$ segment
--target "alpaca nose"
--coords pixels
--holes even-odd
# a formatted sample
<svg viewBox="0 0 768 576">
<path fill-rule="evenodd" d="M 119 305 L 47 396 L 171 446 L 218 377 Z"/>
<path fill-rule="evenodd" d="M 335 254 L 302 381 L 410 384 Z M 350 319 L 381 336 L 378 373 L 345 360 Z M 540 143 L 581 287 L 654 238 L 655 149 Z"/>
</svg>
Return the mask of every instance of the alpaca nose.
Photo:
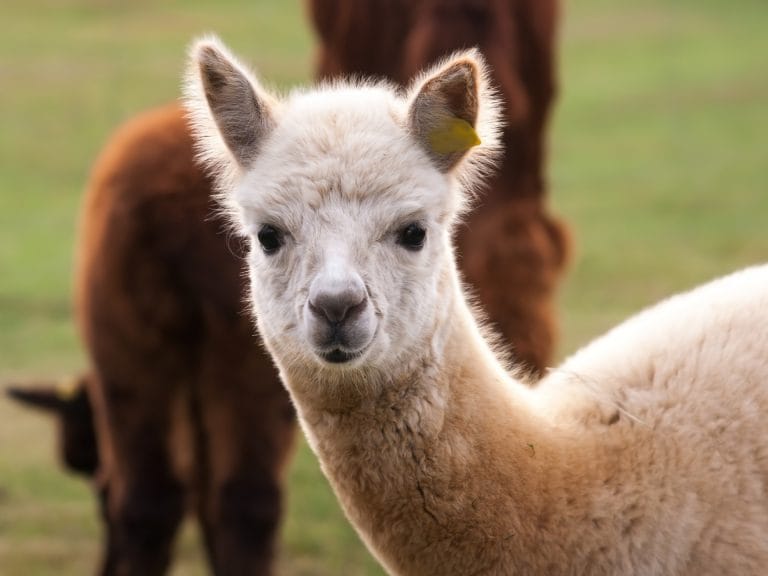
<svg viewBox="0 0 768 576">
<path fill-rule="evenodd" d="M 339 325 L 359 314 L 365 307 L 367 299 L 365 287 L 360 279 L 349 279 L 351 280 L 333 285 L 320 286 L 318 282 L 310 288 L 309 301 L 309 308 L 315 316 L 333 325 Z"/>
</svg>

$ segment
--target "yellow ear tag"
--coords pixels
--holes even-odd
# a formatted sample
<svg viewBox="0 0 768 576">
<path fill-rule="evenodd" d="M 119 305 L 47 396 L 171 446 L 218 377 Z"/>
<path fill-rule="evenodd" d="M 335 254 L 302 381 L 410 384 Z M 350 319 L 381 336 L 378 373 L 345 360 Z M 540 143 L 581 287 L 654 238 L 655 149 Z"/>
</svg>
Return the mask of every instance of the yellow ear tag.
<svg viewBox="0 0 768 576">
<path fill-rule="evenodd" d="M 447 120 L 439 127 L 430 132 L 428 138 L 431 149 L 438 154 L 447 154 L 459 152 L 463 152 L 481 143 L 481 142 L 474 128 L 466 121 L 462 119 L 453 117 Z"/>
<path fill-rule="evenodd" d="M 65 401 L 70 400 L 77 394 L 79 387 L 79 383 L 77 378 L 72 377 L 63 380 L 56 385 L 56 394 L 59 400 Z"/>
</svg>

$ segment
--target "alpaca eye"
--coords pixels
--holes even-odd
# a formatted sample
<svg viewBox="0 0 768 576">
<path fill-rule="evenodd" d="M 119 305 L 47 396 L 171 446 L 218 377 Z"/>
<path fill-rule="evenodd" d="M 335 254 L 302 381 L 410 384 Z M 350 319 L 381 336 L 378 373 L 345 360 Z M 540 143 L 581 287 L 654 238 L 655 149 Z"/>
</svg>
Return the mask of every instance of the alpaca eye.
<svg viewBox="0 0 768 576">
<path fill-rule="evenodd" d="M 426 236 L 426 230 L 420 224 L 412 223 L 400 230 L 397 242 L 406 249 L 413 251 L 418 251 L 423 248 Z"/>
<path fill-rule="evenodd" d="M 268 255 L 275 254 L 282 246 L 284 242 L 283 233 L 278 229 L 273 226 L 264 224 L 260 229 L 257 235 L 258 240 L 264 253 Z"/>
</svg>

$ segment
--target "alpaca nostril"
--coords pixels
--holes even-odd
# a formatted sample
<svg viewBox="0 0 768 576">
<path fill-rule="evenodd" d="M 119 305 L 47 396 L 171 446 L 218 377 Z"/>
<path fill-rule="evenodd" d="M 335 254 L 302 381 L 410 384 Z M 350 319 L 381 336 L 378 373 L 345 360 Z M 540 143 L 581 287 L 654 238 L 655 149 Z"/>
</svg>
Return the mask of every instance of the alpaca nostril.
<svg viewBox="0 0 768 576">
<path fill-rule="evenodd" d="M 338 293 L 321 292 L 309 300 L 309 307 L 313 314 L 328 321 L 330 324 L 339 324 L 361 313 L 365 307 L 367 299 L 364 291 L 355 291 L 349 290 Z"/>
</svg>

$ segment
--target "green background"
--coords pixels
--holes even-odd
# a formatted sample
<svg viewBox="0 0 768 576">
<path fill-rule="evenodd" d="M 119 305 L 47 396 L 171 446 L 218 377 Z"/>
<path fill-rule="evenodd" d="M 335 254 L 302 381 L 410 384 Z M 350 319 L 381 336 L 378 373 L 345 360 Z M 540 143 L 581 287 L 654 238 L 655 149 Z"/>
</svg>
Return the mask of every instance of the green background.
<svg viewBox="0 0 768 576">
<path fill-rule="evenodd" d="M 643 0 L 581 0 L 564 4 L 561 40 L 561 92 L 550 136 L 551 208 L 570 222 L 577 249 L 559 301 L 564 334 L 558 351 L 561 357 L 638 309 L 676 291 L 768 257 L 768 3 L 763 0 Z M 300 3 L 281 0 L 153 2 L 145 1 L 4 0 L 0 13 L 0 385 L 15 379 L 67 375 L 85 364 L 72 321 L 71 294 L 72 251 L 80 197 L 91 163 L 111 131 L 134 113 L 177 98 L 186 47 L 194 36 L 214 30 L 256 67 L 269 84 L 283 89 L 311 78 L 313 41 Z M 53 429 L 49 421 L 0 399 L 0 574 L 11 576 L 90 574 L 100 544 L 95 503 L 86 484 L 60 471 L 54 460 Z M 291 469 L 287 518 L 281 535 L 280 575 L 381 574 L 340 513 L 311 454 L 302 442 Z M 194 528 L 189 525 L 180 541 L 174 575 L 205 574 Z"/>
</svg>

